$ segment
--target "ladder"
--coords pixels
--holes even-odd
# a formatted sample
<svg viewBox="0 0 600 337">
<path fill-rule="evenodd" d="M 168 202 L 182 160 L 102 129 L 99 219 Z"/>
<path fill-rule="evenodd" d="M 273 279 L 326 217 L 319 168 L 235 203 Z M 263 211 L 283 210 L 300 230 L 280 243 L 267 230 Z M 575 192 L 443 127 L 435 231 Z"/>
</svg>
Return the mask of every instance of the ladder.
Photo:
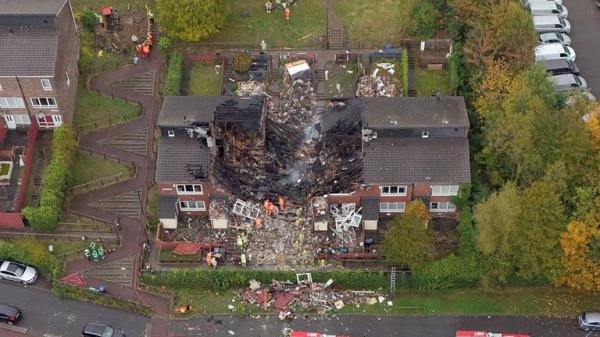
<svg viewBox="0 0 600 337">
<path fill-rule="evenodd" d="M 391 267 L 390 278 L 390 294 L 395 294 L 396 290 L 396 267 L 394 266 Z"/>
</svg>

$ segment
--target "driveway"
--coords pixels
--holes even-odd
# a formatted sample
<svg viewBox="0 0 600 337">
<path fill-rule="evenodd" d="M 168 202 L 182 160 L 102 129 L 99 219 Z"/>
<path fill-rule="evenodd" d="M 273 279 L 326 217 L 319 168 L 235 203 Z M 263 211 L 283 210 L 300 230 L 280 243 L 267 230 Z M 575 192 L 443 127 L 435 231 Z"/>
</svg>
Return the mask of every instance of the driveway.
<svg viewBox="0 0 600 337">
<path fill-rule="evenodd" d="M 18 325 L 29 329 L 28 335 L 39 337 L 63 337 L 80 336 L 82 326 L 88 322 L 100 322 L 123 328 L 128 337 L 144 337 L 149 320 L 145 317 L 135 314 L 107 308 L 87 303 L 57 298 L 47 291 L 11 283 L 7 281 L 0 281 L 0 302 L 16 305 L 23 311 L 23 318 Z M 5 336 L 5 331 L 0 327 L 0 336 Z"/>
<path fill-rule="evenodd" d="M 586 80 L 593 94 L 600 100 L 600 9 L 597 8 L 593 0 L 564 0 L 563 4 L 567 7 L 569 14 L 568 18 L 572 25 L 571 33 L 572 45 L 576 53 L 576 64 L 579 66 L 581 74 Z"/>
<path fill-rule="evenodd" d="M 518 333 L 528 333 L 535 337 L 586 337 L 586 333 L 577 329 L 575 320 L 571 318 L 558 319 L 497 316 L 482 316 L 478 317 L 468 316 L 406 316 L 388 317 L 366 316 L 333 316 L 320 319 L 299 319 L 286 324 L 275 317 L 241 317 L 224 316 L 211 318 L 196 318 L 188 321 L 176 320 L 171 322 L 172 337 L 194 336 L 227 337 L 235 336 L 252 337 L 280 337 L 283 328 L 288 327 L 302 331 L 309 331 L 336 334 L 344 334 L 355 337 L 453 337 L 456 330 L 485 330 L 493 332 Z M 591 334 L 587 337 L 600 337 L 600 332 Z"/>
</svg>

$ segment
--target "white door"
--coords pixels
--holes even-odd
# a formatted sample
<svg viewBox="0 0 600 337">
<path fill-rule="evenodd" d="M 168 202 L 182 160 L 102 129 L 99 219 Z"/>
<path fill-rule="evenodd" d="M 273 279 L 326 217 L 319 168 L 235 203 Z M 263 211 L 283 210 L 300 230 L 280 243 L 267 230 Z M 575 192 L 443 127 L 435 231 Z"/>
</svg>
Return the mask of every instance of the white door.
<svg viewBox="0 0 600 337">
<path fill-rule="evenodd" d="M 5 118 L 6 124 L 8 129 L 12 130 L 16 129 L 16 123 L 12 115 L 4 115 L 4 120 Z"/>
</svg>

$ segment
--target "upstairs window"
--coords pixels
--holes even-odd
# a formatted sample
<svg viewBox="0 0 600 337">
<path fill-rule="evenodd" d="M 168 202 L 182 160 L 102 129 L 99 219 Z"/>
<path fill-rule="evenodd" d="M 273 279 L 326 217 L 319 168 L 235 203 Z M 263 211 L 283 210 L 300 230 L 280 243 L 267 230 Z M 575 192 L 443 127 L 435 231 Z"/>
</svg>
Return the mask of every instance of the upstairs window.
<svg viewBox="0 0 600 337">
<path fill-rule="evenodd" d="M 181 210 L 184 211 L 205 211 L 206 209 L 204 201 L 179 201 L 179 205 Z"/>
<path fill-rule="evenodd" d="M 32 106 L 36 108 L 55 108 L 57 107 L 56 102 L 54 97 L 32 97 L 31 100 Z"/>
<path fill-rule="evenodd" d="M 50 91 L 52 90 L 52 86 L 50 80 L 48 79 L 41 79 L 41 84 L 44 91 Z"/>
<path fill-rule="evenodd" d="M 456 196 L 458 193 L 459 186 L 457 185 L 443 185 L 441 186 L 432 186 L 432 196 Z"/>
<path fill-rule="evenodd" d="M 406 186 L 381 186 L 380 188 L 380 192 L 382 196 L 406 196 Z"/>
<path fill-rule="evenodd" d="M 176 184 L 177 193 L 181 195 L 190 194 L 202 194 L 202 185 L 200 184 L 178 184 L 177 186 Z"/>
<path fill-rule="evenodd" d="M 23 98 L 19 97 L 0 97 L 0 108 L 25 108 L 25 104 Z"/>
</svg>

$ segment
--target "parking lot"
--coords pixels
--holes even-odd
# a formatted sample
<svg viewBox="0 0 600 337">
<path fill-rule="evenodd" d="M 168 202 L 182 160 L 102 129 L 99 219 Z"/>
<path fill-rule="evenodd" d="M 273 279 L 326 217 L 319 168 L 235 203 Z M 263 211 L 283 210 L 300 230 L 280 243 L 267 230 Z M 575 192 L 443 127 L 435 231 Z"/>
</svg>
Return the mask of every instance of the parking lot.
<svg viewBox="0 0 600 337">
<path fill-rule="evenodd" d="M 581 76 L 586 80 L 593 95 L 600 99 L 600 9 L 596 7 L 594 0 L 564 0 L 563 4 L 568 8 L 569 14 L 568 18 L 572 26 L 570 35 L 572 42 L 572 46 L 576 52 L 577 56 L 576 63 L 579 67 Z"/>
</svg>

